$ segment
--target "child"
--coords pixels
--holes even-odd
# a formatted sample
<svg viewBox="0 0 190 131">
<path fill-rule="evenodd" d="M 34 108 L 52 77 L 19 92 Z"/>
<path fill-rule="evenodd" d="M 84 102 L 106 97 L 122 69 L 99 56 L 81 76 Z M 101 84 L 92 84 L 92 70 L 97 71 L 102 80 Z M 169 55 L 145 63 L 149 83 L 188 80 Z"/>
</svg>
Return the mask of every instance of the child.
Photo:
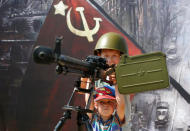
<svg viewBox="0 0 190 131">
<path fill-rule="evenodd" d="M 124 117 L 125 105 L 123 96 L 118 93 L 118 91 L 117 87 L 114 88 L 108 85 L 104 85 L 106 86 L 100 87 L 95 90 L 96 92 L 94 99 L 94 106 L 98 113 L 92 116 L 88 116 L 90 117 L 93 129 L 93 131 L 121 131 L 122 129 L 121 127 L 124 122 L 125 116 Z"/>
<path fill-rule="evenodd" d="M 106 59 L 107 60 L 107 64 L 110 66 L 113 64 L 117 65 L 120 61 L 120 56 L 123 54 L 128 54 L 127 45 L 124 38 L 120 35 L 116 33 L 112 32 L 108 32 L 100 37 L 96 45 L 94 50 L 94 54 L 102 57 Z M 125 95 L 125 116 L 126 116 L 125 119 L 127 123 L 128 124 L 129 124 L 130 116 L 130 109 L 131 105 L 129 97 L 129 95 Z M 114 73 L 108 76 L 110 82 L 111 80 L 114 85 L 115 89 L 118 93 L 117 81 L 116 83 L 115 73 Z M 81 81 L 81 87 L 84 88 L 88 88 L 89 84 L 85 84 L 90 82 L 91 81 L 87 78 L 82 78 Z M 110 85 L 108 83 L 101 81 L 103 80 L 99 80 L 95 82 L 95 87 L 102 87 L 106 85 Z M 130 130 L 128 125 L 125 125 L 124 130 L 130 131 L 128 130 Z M 87 102 L 88 98 L 88 95 L 86 95 L 85 99 Z M 119 113 L 118 115 L 120 115 Z"/>
<path fill-rule="evenodd" d="M 120 57 L 122 54 L 126 54 L 128 52 L 127 50 L 127 46 L 124 38 L 120 35 L 116 33 L 112 32 L 109 32 L 101 36 L 97 42 L 97 43 L 94 50 L 94 54 L 104 58 L 107 60 L 107 63 L 110 67 L 113 64 L 117 65 L 120 61 Z M 109 83 L 102 82 L 101 80 L 100 80 L 95 83 L 96 88 L 97 87 L 100 87 L 100 85 L 102 86 Z M 80 81 L 82 81 L 81 86 L 82 88 L 86 88 L 87 78 L 84 78 Z M 109 80 L 114 82 L 115 85 L 116 83 L 115 74 L 113 74 L 109 76 Z"/>
</svg>

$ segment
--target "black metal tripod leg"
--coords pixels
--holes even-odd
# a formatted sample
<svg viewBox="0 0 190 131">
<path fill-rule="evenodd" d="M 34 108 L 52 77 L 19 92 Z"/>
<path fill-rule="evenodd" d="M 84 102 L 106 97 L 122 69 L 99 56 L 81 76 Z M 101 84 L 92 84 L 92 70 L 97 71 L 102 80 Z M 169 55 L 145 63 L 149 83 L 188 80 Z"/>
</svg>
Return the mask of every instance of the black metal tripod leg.
<svg viewBox="0 0 190 131">
<path fill-rule="evenodd" d="M 71 111 L 69 110 L 65 112 L 64 113 L 62 118 L 60 118 L 60 119 L 56 126 L 55 125 L 54 131 L 59 131 L 62 127 L 67 119 L 71 119 Z"/>
<path fill-rule="evenodd" d="M 92 131 L 93 130 L 91 124 L 90 124 L 88 115 L 85 113 L 78 112 L 77 115 L 77 119 L 78 131 Z"/>
</svg>

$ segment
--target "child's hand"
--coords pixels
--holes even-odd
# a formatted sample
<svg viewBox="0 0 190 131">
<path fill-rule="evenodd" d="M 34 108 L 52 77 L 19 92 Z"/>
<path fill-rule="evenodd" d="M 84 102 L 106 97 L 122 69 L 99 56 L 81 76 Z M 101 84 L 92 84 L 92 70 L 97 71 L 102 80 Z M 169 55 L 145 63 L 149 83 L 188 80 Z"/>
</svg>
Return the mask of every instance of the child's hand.
<svg viewBox="0 0 190 131">
<path fill-rule="evenodd" d="M 114 85 L 117 83 L 116 78 L 115 72 L 110 75 L 109 76 L 109 81 L 113 82 Z"/>
</svg>

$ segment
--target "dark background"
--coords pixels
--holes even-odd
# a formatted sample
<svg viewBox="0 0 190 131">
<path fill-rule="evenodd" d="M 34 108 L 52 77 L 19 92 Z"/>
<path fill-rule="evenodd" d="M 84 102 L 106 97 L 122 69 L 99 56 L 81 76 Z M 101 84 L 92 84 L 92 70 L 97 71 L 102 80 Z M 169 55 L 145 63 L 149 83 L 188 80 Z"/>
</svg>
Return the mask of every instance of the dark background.
<svg viewBox="0 0 190 131">
<path fill-rule="evenodd" d="M 38 34 L 46 16 L 51 5 L 52 1 L 48 0 L 49 1 L 37 0 L 33 1 L 25 0 L 2 0 L 0 4 L 0 63 L 0 131 L 13 130 L 19 130 L 18 126 L 25 126 L 21 121 L 22 114 L 25 112 L 20 112 L 19 105 L 22 105 L 19 96 L 21 92 L 23 79 L 27 69 L 29 63 L 29 59 L 31 54 L 32 48 L 34 45 Z M 34 119 L 30 116 L 26 116 L 25 122 L 28 119 Z M 31 96 L 34 98 L 31 98 L 35 100 L 35 96 Z M 26 126 L 30 127 L 26 123 L 25 127 Z M 17 123 L 20 121 L 20 125 Z M 19 129 L 22 130 L 22 128 Z M 32 123 L 27 123 L 30 124 Z"/>
<path fill-rule="evenodd" d="M 50 37 L 52 32 L 48 34 L 49 27 L 48 24 L 53 25 L 52 18 L 46 25 L 42 32 L 47 32 L 47 34 L 41 34 L 40 39 L 38 36 L 49 10 L 52 5 L 53 0 L 1 0 L 0 5 L 0 131 L 35 130 L 52 130 L 55 125 L 61 116 L 63 111 L 61 107 L 65 105 L 72 91 L 74 82 L 77 76 L 73 75 L 63 76 L 59 76 L 54 72 L 55 65 L 48 66 L 36 65 L 32 62 L 31 53 L 34 45 L 40 44 L 53 46 L 55 37 Z M 131 0 L 127 0 L 122 4 L 123 1 L 116 1 L 122 5 L 118 7 L 111 1 L 96 0 L 105 4 L 104 9 L 109 8 L 108 12 L 110 16 L 114 15 L 115 10 L 119 11 L 115 15 L 115 20 L 121 22 L 119 25 L 135 38 L 141 47 L 148 52 L 153 51 L 161 51 L 166 52 L 169 71 L 170 75 L 184 87 L 189 92 L 189 60 L 187 60 L 189 53 L 188 39 L 189 34 L 187 30 L 189 29 L 189 10 L 182 5 L 188 6 L 189 1 L 167 0 L 163 1 L 155 0 L 150 1 L 146 0 L 137 0 L 137 5 Z M 139 123 L 135 120 L 133 121 L 139 125 L 137 127 L 134 123 L 134 131 L 143 130 L 149 130 L 154 131 L 171 129 L 172 131 L 181 130 L 186 130 L 189 125 L 189 105 L 177 91 L 172 87 L 164 90 L 136 94 L 132 106 L 136 107 L 132 115 L 140 117 L 143 113 L 143 120 L 139 119 Z M 170 119 L 168 125 L 161 129 L 155 129 L 154 121 L 155 123 L 156 106 L 159 101 L 169 103 L 169 111 Z M 63 53 L 79 58 L 85 58 L 86 54 L 90 54 L 94 44 L 87 46 L 84 44 L 81 46 L 77 46 L 78 39 L 72 41 L 77 41 L 74 45 L 69 43 L 73 40 L 64 43 Z M 73 114 L 73 119 L 69 120 L 69 124 L 65 125 L 63 129 L 76 130 L 75 112 Z M 83 94 L 75 99 L 75 104 L 79 105 L 83 103 Z M 173 19 L 168 29 L 167 20 Z M 186 13 L 180 12 L 176 9 L 184 9 Z M 59 26 L 55 29 L 60 33 L 58 29 L 63 27 Z M 111 7 L 106 6 L 106 1 Z M 138 37 L 134 36 L 136 32 Z M 173 6 L 172 2 L 177 6 Z M 126 5 L 126 8 L 121 7 Z M 130 52 L 134 52 L 132 49 Z"/>
</svg>

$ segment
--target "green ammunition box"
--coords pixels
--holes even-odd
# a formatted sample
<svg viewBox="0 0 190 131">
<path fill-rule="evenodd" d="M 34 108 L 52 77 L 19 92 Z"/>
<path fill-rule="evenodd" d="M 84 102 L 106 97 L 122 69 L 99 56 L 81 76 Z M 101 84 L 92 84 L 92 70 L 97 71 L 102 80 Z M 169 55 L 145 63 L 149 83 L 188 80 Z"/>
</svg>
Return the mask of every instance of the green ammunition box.
<svg viewBox="0 0 190 131">
<path fill-rule="evenodd" d="M 120 63 L 117 65 L 116 70 L 116 78 L 118 86 L 119 92 L 122 94 L 128 94 L 141 92 L 159 89 L 166 88 L 169 86 L 169 79 L 166 62 L 166 55 L 161 52 L 156 52 L 152 53 L 134 56 L 122 55 L 121 58 Z"/>
</svg>

